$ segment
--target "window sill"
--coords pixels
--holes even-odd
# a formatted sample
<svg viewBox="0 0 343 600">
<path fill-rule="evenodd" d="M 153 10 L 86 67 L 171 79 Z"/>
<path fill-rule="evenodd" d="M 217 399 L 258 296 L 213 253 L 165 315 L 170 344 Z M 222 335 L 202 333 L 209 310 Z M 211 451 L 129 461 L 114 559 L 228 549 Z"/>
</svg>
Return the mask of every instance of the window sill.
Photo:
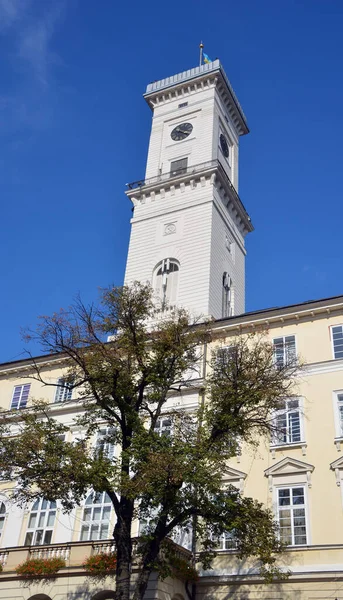
<svg viewBox="0 0 343 600">
<path fill-rule="evenodd" d="M 276 451 L 285 451 L 285 450 L 301 448 L 302 452 L 302 455 L 305 456 L 306 454 L 307 443 L 305 441 L 301 441 L 299 442 L 288 443 L 276 444 L 272 444 L 270 445 L 270 449 L 272 456 L 273 460 L 276 456 Z M 343 442 L 343 437 L 342 440 Z"/>
</svg>

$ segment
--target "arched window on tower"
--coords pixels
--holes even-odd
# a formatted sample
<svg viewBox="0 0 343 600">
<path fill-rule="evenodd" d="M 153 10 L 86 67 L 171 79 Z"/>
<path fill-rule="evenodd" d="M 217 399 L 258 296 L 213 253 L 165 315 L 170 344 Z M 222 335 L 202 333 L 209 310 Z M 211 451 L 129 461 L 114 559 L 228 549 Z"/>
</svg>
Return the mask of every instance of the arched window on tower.
<svg viewBox="0 0 343 600">
<path fill-rule="evenodd" d="M 222 317 L 225 318 L 233 315 L 233 311 L 232 300 L 232 282 L 230 277 L 227 272 L 224 272 L 222 279 Z"/>
<path fill-rule="evenodd" d="M 153 281 L 153 285 L 156 295 L 161 302 L 162 311 L 169 305 L 175 304 L 177 299 L 179 272 L 180 265 L 175 259 L 171 258 L 164 259 L 155 267 Z"/>
</svg>

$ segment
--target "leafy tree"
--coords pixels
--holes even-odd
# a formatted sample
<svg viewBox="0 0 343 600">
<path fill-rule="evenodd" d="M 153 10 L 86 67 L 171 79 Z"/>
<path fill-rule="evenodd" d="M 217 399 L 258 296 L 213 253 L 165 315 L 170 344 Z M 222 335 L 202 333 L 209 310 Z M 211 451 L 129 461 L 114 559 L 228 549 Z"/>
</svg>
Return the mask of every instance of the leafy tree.
<svg viewBox="0 0 343 600">
<path fill-rule="evenodd" d="M 77 391 L 76 398 L 81 410 L 74 420 L 84 429 L 84 437 L 67 443 L 60 436 L 68 429 L 54 417 L 51 405 L 36 401 L 33 408 L 19 415 L 3 414 L 1 427 L 0 464 L 5 480 L 13 471 L 18 482 L 13 492 L 13 500 L 23 503 L 41 496 L 51 500 L 59 499 L 64 509 L 68 512 L 81 503 L 90 488 L 98 492 L 107 491 L 117 517 L 113 535 L 117 551 L 116 592 L 118 600 L 142 600 L 151 571 L 158 570 L 162 577 L 170 572 L 173 559 L 167 539 L 181 528 L 196 531 L 199 559 L 206 567 L 210 564 L 216 539 L 223 531 L 232 532 L 240 557 L 252 555 L 259 558 L 262 571 L 276 572 L 274 553 L 280 550 L 276 526 L 271 513 L 255 500 L 243 496 L 232 485 L 223 489 L 222 478 L 226 461 L 236 453 L 238 440 L 253 444 L 272 431 L 271 413 L 292 390 L 295 366 L 289 364 L 275 369 L 272 349 L 263 336 L 237 337 L 227 351 L 222 350 L 212 359 L 206 384 L 202 388 L 203 400 L 193 414 L 167 406 L 168 399 L 190 384 L 189 375 L 204 358 L 198 355 L 211 339 L 210 326 L 191 323 L 187 312 L 178 309 L 171 318 L 155 320 L 151 289 L 138 283 L 131 287 L 104 290 L 98 307 L 87 307 L 79 300 L 68 310 L 41 319 L 37 331 L 27 336 L 39 341 L 45 354 L 58 354 L 66 369 L 66 381 Z M 106 441 L 119 446 L 120 450 L 111 460 L 104 452 L 93 449 L 89 440 L 105 424 L 110 428 Z M 133 554 L 132 523 L 138 517 L 146 526 L 135 550 L 140 556 L 138 577 L 132 582 L 131 569 Z M 159 435 L 156 428 L 160 416 L 168 409 L 172 425 L 172 435 Z M 33 376 L 46 385 L 52 385 L 48 378 L 49 372 L 43 363 L 32 360 Z M 16 427 L 16 438 L 7 434 Z"/>
</svg>

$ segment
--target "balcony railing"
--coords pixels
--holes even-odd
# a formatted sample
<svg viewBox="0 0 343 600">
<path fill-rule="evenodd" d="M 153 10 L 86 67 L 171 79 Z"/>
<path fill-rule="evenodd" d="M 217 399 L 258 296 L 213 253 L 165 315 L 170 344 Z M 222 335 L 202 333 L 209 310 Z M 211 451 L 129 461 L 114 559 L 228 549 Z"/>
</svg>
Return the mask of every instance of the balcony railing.
<svg viewBox="0 0 343 600">
<path fill-rule="evenodd" d="M 219 160 L 212 160 L 192 166 L 175 171 L 161 174 L 157 176 L 143 180 L 141 180 L 126 184 L 129 190 L 142 189 L 148 186 L 173 180 L 176 180 L 181 177 L 188 176 L 195 175 L 203 171 L 214 169 L 218 170 L 229 188 L 233 199 L 240 208 L 245 214 L 248 221 L 250 221 L 250 218 L 236 190 L 226 172 L 223 166 Z"/>
<path fill-rule="evenodd" d="M 98 540 L 100 541 L 71 542 L 60 544 L 56 544 L 36 546 L 25 546 L 11 547 L 0 549 L 0 563 L 3 569 L 0 575 L 16 576 L 15 571 L 18 565 L 29 559 L 36 558 L 40 558 L 44 559 L 51 558 L 63 558 L 66 562 L 66 567 L 73 570 L 74 569 L 78 570 L 83 568 L 82 565 L 86 558 L 93 555 L 104 553 L 108 554 L 115 551 L 115 546 L 113 540 Z M 171 541 L 168 542 L 173 546 L 173 550 L 176 555 L 185 560 L 190 560 L 191 554 L 189 551 Z M 133 550 L 133 554 L 135 554 L 135 548 L 138 542 L 138 538 L 132 538 Z M 133 555 L 133 567 L 138 564 Z"/>
</svg>

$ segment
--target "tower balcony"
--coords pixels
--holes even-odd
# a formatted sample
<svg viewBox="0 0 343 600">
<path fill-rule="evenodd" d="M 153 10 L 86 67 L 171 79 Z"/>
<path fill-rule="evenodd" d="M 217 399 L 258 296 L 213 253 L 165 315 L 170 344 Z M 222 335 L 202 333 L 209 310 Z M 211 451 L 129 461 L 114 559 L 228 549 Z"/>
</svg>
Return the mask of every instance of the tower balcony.
<svg viewBox="0 0 343 600">
<path fill-rule="evenodd" d="M 161 173 L 156 176 L 126 184 L 127 188 L 126 194 L 134 203 L 143 201 L 150 196 L 154 196 L 159 193 L 164 194 L 168 189 L 188 185 L 192 188 L 196 187 L 197 182 L 206 179 L 210 179 L 212 183 L 216 185 L 225 204 L 234 210 L 246 233 L 254 230 L 250 217 L 245 208 L 235 188 L 227 174 L 225 169 L 219 160 L 215 160 L 209 161 L 194 165 L 188 166 L 177 171 L 173 171 L 165 173 Z"/>
</svg>

